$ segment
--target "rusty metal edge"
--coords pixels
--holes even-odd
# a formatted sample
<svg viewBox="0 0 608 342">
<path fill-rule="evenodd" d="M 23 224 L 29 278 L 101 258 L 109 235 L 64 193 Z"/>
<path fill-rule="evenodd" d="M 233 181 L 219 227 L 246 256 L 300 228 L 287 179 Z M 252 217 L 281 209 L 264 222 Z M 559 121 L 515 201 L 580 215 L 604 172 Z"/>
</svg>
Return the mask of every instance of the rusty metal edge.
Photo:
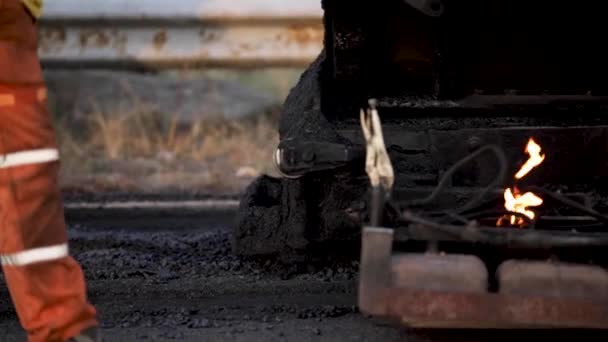
<svg viewBox="0 0 608 342">
<path fill-rule="evenodd" d="M 419 290 L 392 288 L 387 288 L 381 291 L 384 304 L 386 318 L 397 320 L 408 327 L 417 328 L 502 329 L 506 328 L 529 329 L 577 328 L 582 329 L 608 329 L 608 302 L 534 296 L 523 296 L 494 293 L 453 293 Z"/>
<path fill-rule="evenodd" d="M 601 301 L 543 296 L 529 296 L 499 293 L 477 293 L 436 291 L 413 289 L 393 288 L 389 266 L 392 255 L 392 247 L 395 231 L 391 229 L 379 227 L 363 227 L 361 241 L 362 241 L 358 300 L 359 310 L 364 314 L 377 318 L 382 318 L 399 323 L 410 328 L 479 329 L 562 329 L 566 328 L 585 329 L 608 329 L 608 301 Z"/>
<path fill-rule="evenodd" d="M 365 313 L 372 315 L 384 315 L 386 312 L 384 291 L 391 283 L 390 267 L 393 241 L 393 230 L 381 227 L 363 227 L 361 239 L 361 250 L 360 263 L 358 305 L 360 310 Z"/>
<path fill-rule="evenodd" d="M 399 227 L 396 231 L 395 236 L 395 241 L 426 241 L 430 240 L 441 241 L 448 241 L 498 246 L 507 246 L 513 248 L 539 248 L 543 249 L 552 248 L 597 247 L 603 247 L 608 246 L 608 233 L 591 233 L 579 234 L 566 231 L 534 230 L 505 230 L 482 227 L 472 227 L 446 226 L 441 228 L 416 225 Z"/>
<path fill-rule="evenodd" d="M 231 21 L 240 19 L 249 20 L 319 19 L 323 16 L 323 12 L 320 1 L 316 0 L 286 1 L 264 0 L 231 0 L 229 7 L 224 0 L 217 1 L 209 0 L 181 0 L 177 2 L 169 2 L 162 0 L 139 0 L 135 2 L 128 0 L 89 0 L 85 2 L 81 0 L 53 0 L 45 3 L 42 20 L 61 20 L 65 21 L 80 20 L 128 20 L 132 21 L 159 20 Z"/>
</svg>

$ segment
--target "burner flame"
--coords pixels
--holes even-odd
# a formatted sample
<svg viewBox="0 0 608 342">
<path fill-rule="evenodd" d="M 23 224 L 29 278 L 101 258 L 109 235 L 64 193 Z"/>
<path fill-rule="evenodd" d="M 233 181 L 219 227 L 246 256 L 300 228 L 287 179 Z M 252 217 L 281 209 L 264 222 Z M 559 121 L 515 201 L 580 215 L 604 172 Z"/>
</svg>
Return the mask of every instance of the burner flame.
<svg viewBox="0 0 608 342">
<path fill-rule="evenodd" d="M 543 202 L 542 198 L 541 198 L 532 192 L 527 192 L 521 196 L 518 191 L 518 190 L 515 186 L 513 191 L 509 188 L 507 188 L 504 194 L 505 204 L 505 208 L 510 211 L 520 213 L 532 219 L 536 218 L 535 217 L 535 213 L 527 208 L 530 207 L 540 206 Z M 520 225 L 524 223 L 523 219 L 514 215 L 510 215 L 510 221 L 511 225 Z"/>
<path fill-rule="evenodd" d="M 527 192 L 521 195 L 519 191 L 514 185 L 513 189 L 507 188 L 504 193 L 504 198 L 505 202 L 504 206 L 508 211 L 519 213 L 524 215 L 531 219 L 535 219 L 535 213 L 528 208 L 539 206 L 543 203 L 543 199 L 532 192 Z M 529 154 L 529 158 L 515 175 L 515 179 L 519 180 L 526 176 L 529 172 L 542 163 L 545 159 L 545 155 L 541 155 L 541 147 L 535 142 L 533 138 L 530 138 L 526 147 L 525 152 Z M 511 214 L 508 219 L 511 225 L 517 225 L 521 226 L 524 222 L 523 218 L 512 215 Z M 502 222 L 507 217 L 502 217 L 497 223 L 498 226 L 502 226 Z"/>
<path fill-rule="evenodd" d="M 516 174 L 515 177 L 517 179 L 521 179 L 526 175 L 534 168 L 542 163 L 545 159 L 545 155 L 540 155 L 541 147 L 531 138 L 530 138 L 525 151 L 529 154 L 529 158 Z"/>
</svg>

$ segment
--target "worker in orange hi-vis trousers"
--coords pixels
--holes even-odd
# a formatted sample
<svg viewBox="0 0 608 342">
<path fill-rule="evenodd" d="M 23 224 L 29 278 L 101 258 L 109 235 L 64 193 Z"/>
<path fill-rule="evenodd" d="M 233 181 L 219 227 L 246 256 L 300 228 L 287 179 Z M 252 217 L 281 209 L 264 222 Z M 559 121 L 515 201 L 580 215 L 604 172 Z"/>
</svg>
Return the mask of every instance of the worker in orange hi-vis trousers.
<svg viewBox="0 0 608 342">
<path fill-rule="evenodd" d="M 42 0 L 0 0 L 0 260 L 10 294 L 21 324 L 26 331 L 30 342 L 72 341 L 85 342 L 98 341 L 96 309 L 87 301 L 85 281 L 81 267 L 68 253 L 67 235 L 61 198 L 57 182 L 59 166 L 59 157 L 50 115 L 46 107 L 46 90 L 37 53 L 36 21 L 42 10 Z"/>
</svg>

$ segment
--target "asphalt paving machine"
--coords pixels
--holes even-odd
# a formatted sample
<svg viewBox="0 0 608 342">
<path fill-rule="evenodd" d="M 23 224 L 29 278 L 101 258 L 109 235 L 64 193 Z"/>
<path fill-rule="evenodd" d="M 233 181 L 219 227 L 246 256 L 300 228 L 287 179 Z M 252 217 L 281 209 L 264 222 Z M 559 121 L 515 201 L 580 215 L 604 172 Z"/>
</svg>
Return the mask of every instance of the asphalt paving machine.
<svg viewBox="0 0 608 342">
<path fill-rule="evenodd" d="M 235 251 L 242 255 L 276 255 L 291 261 L 330 253 L 356 256 L 360 261 L 359 304 L 362 311 L 417 327 L 504 328 L 608 328 L 608 77 L 608 52 L 603 45 L 603 16 L 608 4 L 600 1 L 442 0 L 395 0 L 369 1 L 323 0 L 325 35 L 323 51 L 303 74 L 285 102 L 280 125 L 280 143 L 273 158 L 282 178 L 261 177 L 252 183 L 242 200 L 234 242 Z"/>
</svg>

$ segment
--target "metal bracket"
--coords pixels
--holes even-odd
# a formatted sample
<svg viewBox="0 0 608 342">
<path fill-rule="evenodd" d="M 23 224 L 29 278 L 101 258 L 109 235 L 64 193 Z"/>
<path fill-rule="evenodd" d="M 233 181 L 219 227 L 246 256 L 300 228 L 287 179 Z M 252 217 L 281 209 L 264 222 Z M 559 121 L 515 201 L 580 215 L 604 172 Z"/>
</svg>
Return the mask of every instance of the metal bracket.
<svg viewBox="0 0 608 342">
<path fill-rule="evenodd" d="M 345 166 L 353 163 L 359 161 L 363 162 L 365 155 L 365 149 L 361 146 L 356 145 L 350 146 L 342 144 L 336 143 L 305 141 L 283 141 L 275 152 L 274 159 L 275 166 L 278 172 L 286 178 L 299 178 L 308 173 L 313 172 L 331 170 Z"/>
</svg>

